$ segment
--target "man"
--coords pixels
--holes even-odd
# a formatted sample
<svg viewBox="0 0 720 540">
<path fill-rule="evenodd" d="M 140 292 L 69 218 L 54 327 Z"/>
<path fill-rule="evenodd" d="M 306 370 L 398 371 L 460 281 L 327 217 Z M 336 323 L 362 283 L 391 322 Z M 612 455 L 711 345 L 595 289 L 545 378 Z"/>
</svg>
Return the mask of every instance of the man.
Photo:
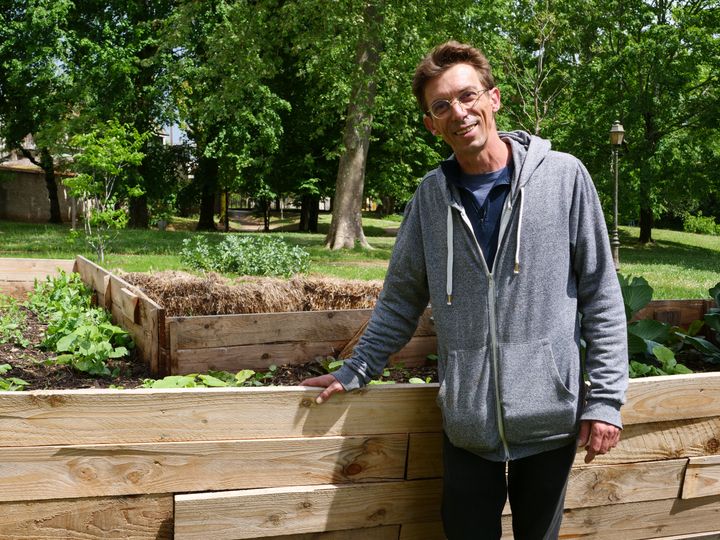
<svg viewBox="0 0 720 540">
<path fill-rule="evenodd" d="M 620 412 L 628 380 L 625 315 L 602 212 L 594 186 L 584 166 L 575 157 L 550 150 L 550 142 L 521 132 L 497 132 L 494 114 L 500 109 L 500 95 L 486 58 L 476 48 L 451 41 L 434 49 L 417 67 L 412 88 L 423 112 L 425 127 L 452 147 L 453 155 L 425 176 L 406 209 L 381 294 L 369 324 L 352 356 L 338 372 L 304 381 L 303 385 L 326 387 L 317 399 L 320 404 L 334 393 L 360 387 L 382 370 L 389 356 L 409 340 L 426 305 L 431 302 L 438 342 L 440 388 L 437 400 L 442 410 L 444 434 L 442 519 L 447 539 L 500 539 L 502 509 L 509 496 L 515 540 L 558 538 L 567 480 L 577 446 L 586 448 L 586 462 L 616 446 L 621 428 Z M 581 337 L 586 343 L 585 358 L 581 360 Z"/>
</svg>

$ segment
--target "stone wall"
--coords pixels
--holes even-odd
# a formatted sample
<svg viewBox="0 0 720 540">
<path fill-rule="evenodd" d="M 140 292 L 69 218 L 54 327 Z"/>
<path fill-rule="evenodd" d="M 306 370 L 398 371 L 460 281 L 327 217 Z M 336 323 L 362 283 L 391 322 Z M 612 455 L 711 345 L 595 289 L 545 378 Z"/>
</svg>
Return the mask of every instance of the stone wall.
<svg viewBox="0 0 720 540">
<path fill-rule="evenodd" d="M 35 170 L 28 168 L 19 169 L 5 165 L 0 165 L 0 219 L 33 222 L 47 222 L 50 218 L 50 204 L 44 176 L 41 170 Z M 71 200 L 66 189 L 62 184 L 62 176 L 57 175 L 58 187 L 58 195 L 62 219 L 66 222 L 71 222 L 72 216 Z"/>
</svg>

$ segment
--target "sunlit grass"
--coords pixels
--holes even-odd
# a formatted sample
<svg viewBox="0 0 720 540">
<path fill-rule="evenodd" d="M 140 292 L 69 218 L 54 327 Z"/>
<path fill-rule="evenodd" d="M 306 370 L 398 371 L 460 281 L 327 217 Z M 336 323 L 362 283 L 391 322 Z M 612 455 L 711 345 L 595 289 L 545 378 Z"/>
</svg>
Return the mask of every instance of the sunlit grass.
<svg viewBox="0 0 720 540">
<path fill-rule="evenodd" d="M 654 289 L 654 299 L 693 298 L 707 298 L 708 289 L 720 281 L 720 237 L 657 229 L 653 231 L 654 243 L 644 246 L 637 243 L 638 229 L 624 226 L 621 230 L 620 273 L 645 277 Z M 330 214 L 321 214 L 319 222 L 319 234 L 301 233 L 292 230 L 297 228 L 297 216 L 288 214 L 282 223 L 275 216 L 271 222 L 272 234 L 281 236 L 289 243 L 303 247 L 311 254 L 310 274 L 327 275 L 350 279 L 383 279 L 395 240 L 394 235 L 399 225 L 399 217 L 391 215 L 389 219 L 379 219 L 370 215 L 364 216 L 363 223 L 368 241 L 373 250 L 359 248 L 331 251 L 324 248 L 325 236 L 330 220 Z M 183 240 L 202 233 L 211 241 L 221 241 L 224 232 L 200 233 L 193 231 L 196 219 L 174 218 L 169 230 L 123 230 L 111 246 L 105 261 L 106 268 L 140 272 L 164 270 L 186 270 L 179 257 Z M 60 258 L 72 259 L 79 254 L 94 260 L 95 254 L 85 242 L 81 232 L 73 238 L 67 225 L 57 225 L 18 223 L 0 221 L 0 257 Z M 238 223 L 232 222 L 234 230 Z"/>
</svg>

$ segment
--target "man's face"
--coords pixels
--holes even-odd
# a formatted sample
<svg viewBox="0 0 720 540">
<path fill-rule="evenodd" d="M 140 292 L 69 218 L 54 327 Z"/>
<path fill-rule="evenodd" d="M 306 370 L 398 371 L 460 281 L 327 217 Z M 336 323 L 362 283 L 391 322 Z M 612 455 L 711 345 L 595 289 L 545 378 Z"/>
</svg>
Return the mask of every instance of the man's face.
<svg viewBox="0 0 720 540">
<path fill-rule="evenodd" d="M 490 136 L 496 132 L 494 113 L 500 106 L 500 96 L 498 88 L 488 89 L 484 88 L 474 67 L 468 64 L 456 64 L 436 78 L 429 81 L 424 90 L 424 98 L 429 109 L 436 100 L 447 100 L 453 102 L 450 111 L 439 119 L 429 115 L 424 115 L 424 123 L 427 129 L 435 135 L 440 135 L 451 148 L 459 159 L 470 158 L 484 148 Z M 483 92 L 475 104 L 468 106 L 454 100 L 469 90 Z"/>
</svg>

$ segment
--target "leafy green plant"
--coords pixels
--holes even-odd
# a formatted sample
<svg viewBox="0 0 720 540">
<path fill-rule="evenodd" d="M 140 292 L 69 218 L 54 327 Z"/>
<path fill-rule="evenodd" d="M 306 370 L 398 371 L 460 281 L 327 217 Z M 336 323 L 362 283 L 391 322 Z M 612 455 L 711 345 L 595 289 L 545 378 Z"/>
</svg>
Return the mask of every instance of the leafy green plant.
<svg viewBox="0 0 720 540">
<path fill-rule="evenodd" d="M 143 379 L 142 388 L 183 388 L 206 387 L 231 387 L 254 386 L 264 386 L 264 381 L 272 377 L 277 368 L 274 365 L 269 367 L 267 372 L 257 372 L 247 369 L 239 371 L 235 374 L 225 371 L 210 371 L 206 374 L 199 374 L 195 373 L 191 374 L 167 376 L 161 379 Z"/>
<path fill-rule="evenodd" d="M 19 391 L 24 389 L 29 383 L 21 379 L 14 377 L 10 377 L 6 378 L 1 376 L 3 375 L 12 369 L 12 365 L 5 363 L 7 364 L 0 364 L 0 391 Z"/>
<path fill-rule="evenodd" d="M 0 344 L 5 343 L 14 344 L 26 348 L 30 345 L 29 340 L 24 337 L 23 330 L 26 325 L 26 314 L 20 308 L 18 304 L 14 299 L 0 295 Z"/>
<path fill-rule="evenodd" d="M 128 334 L 122 329 L 107 322 L 97 324 L 87 323 L 80 324 L 69 333 L 64 335 L 55 342 L 55 352 L 63 353 L 55 357 L 55 362 L 61 364 L 68 364 L 80 371 L 95 375 L 108 376 L 112 374 L 105 361 L 112 358 L 121 358 L 129 354 L 128 348 L 131 344 L 131 340 Z"/>
<path fill-rule="evenodd" d="M 49 277 L 43 282 L 37 282 L 26 304 L 42 320 L 47 323 L 46 335 L 42 343 L 44 349 L 60 353 L 52 362 L 69 365 L 78 370 L 92 375 L 109 376 L 113 374 L 107 365 L 107 360 L 126 356 L 134 345 L 130 336 L 124 329 L 112 324 L 110 316 L 104 309 L 91 306 L 92 298 L 90 291 L 76 273 L 68 274 L 61 271 L 58 277 Z"/>
<path fill-rule="evenodd" d="M 709 290 L 710 295 L 714 300 L 716 307 L 710 308 L 704 317 L 704 322 L 718 335 L 720 335 L 720 282 Z"/>
<path fill-rule="evenodd" d="M 693 350 L 697 352 L 703 361 L 714 364 L 720 364 L 720 348 L 698 334 L 705 323 L 717 333 L 716 326 L 720 326 L 720 309 L 712 308 L 705 316 L 705 321 L 694 321 L 686 330 L 655 320 L 645 319 L 628 323 L 628 347 L 630 358 L 630 377 L 692 373 L 688 367 L 677 361 L 677 355 Z M 635 313 L 647 305 L 652 298 L 652 289 L 644 278 L 619 276 L 627 318 L 631 321 Z M 708 291 L 717 303 L 720 298 L 720 283 Z"/>
<path fill-rule="evenodd" d="M 710 235 L 720 235 L 720 224 L 716 224 L 714 216 L 703 216 L 702 212 L 698 212 L 699 215 L 685 214 L 683 218 L 683 229 L 685 232 Z"/>
<path fill-rule="evenodd" d="M 183 241 L 181 256 L 183 263 L 197 270 L 205 270 L 244 275 L 279 276 L 288 277 L 297 273 L 304 273 L 309 270 L 310 256 L 305 250 L 297 246 L 291 246 L 276 236 L 259 235 L 251 236 L 231 234 L 223 237 L 222 241 L 214 245 L 210 244 L 205 236 L 197 236 Z"/>
</svg>

